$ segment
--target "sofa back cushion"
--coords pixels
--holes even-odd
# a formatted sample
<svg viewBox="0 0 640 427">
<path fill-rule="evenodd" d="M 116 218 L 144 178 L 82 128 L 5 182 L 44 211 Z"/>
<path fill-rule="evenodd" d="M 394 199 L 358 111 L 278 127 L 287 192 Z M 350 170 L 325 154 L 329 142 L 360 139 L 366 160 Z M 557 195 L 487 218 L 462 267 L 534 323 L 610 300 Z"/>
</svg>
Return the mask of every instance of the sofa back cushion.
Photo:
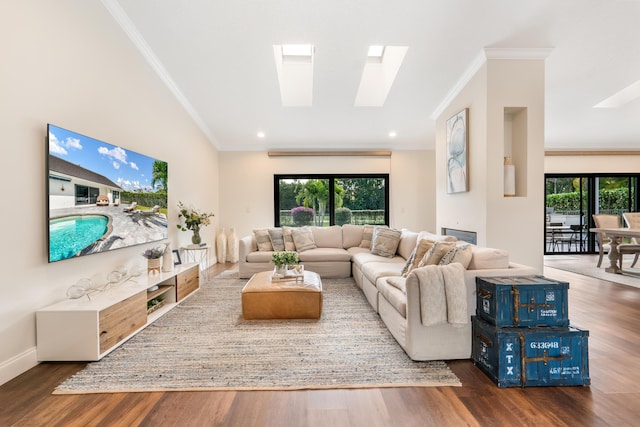
<svg viewBox="0 0 640 427">
<path fill-rule="evenodd" d="M 472 251 L 473 255 L 469 264 L 468 269 L 470 270 L 493 269 L 504 269 L 509 267 L 509 255 L 506 250 L 484 247 L 479 247 L 472 244 Z"/>
<path fill-rule="evenodd" d="M 342 232 L 343 248 L 346 249 L 353 247 L 358 247 L 362 241 L 364 227 L 360 225 L 344 224 L 342 227 Z"/>
<path fill-rule="evenodd" d="M 409 258 L 411 254 L 416 247 L 417 237 L 418 239 L 418 233 L 403 229 L 402 232 L 400 241 L 397 250 L 398 255 L 402 256 L 405 260 Z"/>
<path fill-rule="evenodd" d="M 315 243 L 318 248 L 336 248 L 343 249 L 343 232 L 341 226 L 319 227 L 315 227 L 314 225 L 311 229 Z"/>
</svg>

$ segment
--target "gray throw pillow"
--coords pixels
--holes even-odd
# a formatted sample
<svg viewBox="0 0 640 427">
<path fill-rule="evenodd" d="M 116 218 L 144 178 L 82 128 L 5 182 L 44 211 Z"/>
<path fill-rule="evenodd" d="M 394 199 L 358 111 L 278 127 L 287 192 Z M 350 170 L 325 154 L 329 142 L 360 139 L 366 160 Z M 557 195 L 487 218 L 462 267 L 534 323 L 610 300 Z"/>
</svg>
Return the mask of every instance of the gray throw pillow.
<svg viewBox="0 0 640 427">
<path fill-rule="evenodd" d="M 295 245 L 297 252 L 303 252 L 308 250 L 317 248 L 314 239 L 311 229 L 307 227 L 303 227 L 301 228 L 292 228 L 292 235 Z"/>
<path fill-rule="evenodd" d="M 371 253 L 377 255 L 390 258 L 395 256 L 400 240 L 402 231 L 384 227 L 374 227 L 371 249 Z"/>
<path fill-rule="evenodd" d="M 274 251 L 285 251 L 285 243 L 283 234 L 283 230 L 280 228 L 269 228 L 268 232 L 272 246 Z"/>
</svg>

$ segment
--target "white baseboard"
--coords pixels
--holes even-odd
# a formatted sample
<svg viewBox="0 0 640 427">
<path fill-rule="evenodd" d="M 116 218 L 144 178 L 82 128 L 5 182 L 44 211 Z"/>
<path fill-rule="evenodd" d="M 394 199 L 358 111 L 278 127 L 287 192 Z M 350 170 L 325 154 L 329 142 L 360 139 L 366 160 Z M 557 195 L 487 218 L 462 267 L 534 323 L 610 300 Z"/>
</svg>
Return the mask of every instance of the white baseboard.
<svg viewBox="0 0 640 427">
<path fill-rule="evenodd" d="M 36 347 L 34 347 L 4 362 L 0 363 L 0 385 L 5 383 L 32 368 L 38 364 Z"/>
</svg>

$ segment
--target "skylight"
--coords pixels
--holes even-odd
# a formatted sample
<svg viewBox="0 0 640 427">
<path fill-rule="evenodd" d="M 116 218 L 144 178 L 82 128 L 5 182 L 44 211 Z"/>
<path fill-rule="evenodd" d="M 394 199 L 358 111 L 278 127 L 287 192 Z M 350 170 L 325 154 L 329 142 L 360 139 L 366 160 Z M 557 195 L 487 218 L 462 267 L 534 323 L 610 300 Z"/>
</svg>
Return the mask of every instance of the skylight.
<svg viewBox="0 0 640 427">
<path fill-rule="evenodd" d="M 280 89 L 282 105 L 286 107 L 305 106 L 312 106 L 313 82 L 313 68 L 314 46 L 309 44 L 284 44 L 282 45 L 273 45 L 274 57 L 276 65 Z"/>
<path fill-rule="evenodd" d="M 618 108 L 640 97 L 640 80 L 639 80 L 625 88 L 616 93 L 610 97 L 595 105 L 593 108 Z"/>
<path fill-rule="evenodd" d="M 373 45 L 369 47 L 367 59 L 364 68 L 354 105 L 357 107 L 382 107 L 384 104 L 408 49 L 408 46 L 387 46 Z"/>
<path fill-rule="evenodd" d="M 381 45 L 370 45 L 368 51 L 368 58 L 371 59 L 376 59 L 380 61 L 381 61 L 384 53 L 384 50 L 385 46 Z"/>
<path fill-rule="evenodd" d="M 306 57 L 311 58 L 313 51 L 313 45 L 307 44 L 285 44 L 281 45 L 282 55 L 284 57 L 292 56 L 293 57 Z"/>
</svg>

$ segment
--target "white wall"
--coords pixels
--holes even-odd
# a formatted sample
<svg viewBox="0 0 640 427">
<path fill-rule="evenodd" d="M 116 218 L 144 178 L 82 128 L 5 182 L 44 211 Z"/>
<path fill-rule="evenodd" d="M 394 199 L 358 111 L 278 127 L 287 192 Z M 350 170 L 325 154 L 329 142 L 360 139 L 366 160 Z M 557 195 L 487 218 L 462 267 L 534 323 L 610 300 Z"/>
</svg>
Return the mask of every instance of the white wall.
<svg viewBox="0 0 640 427">
<path fill-rule="evenodd" d="M 0 8 L 0 38 L 2 45 L 2 59 L 0 63 L 0 116 L 2 120 L 3 154 L 0 158 L 0 177 L 4 185 L 0 222 L 3 226 L 1 263 L 3 274 L 0 289 L 0 384 L 36 364 L 35 310 L 64 298 L 66 289 L 82 277 L 105 277 L 115 266 L 142 259 L 141 253 L 147 246 L 129 248 L 48 264 L 47 259 L 45 142 L 46 126 L 49 122 L 92 137 L 167 161 L 169 165 L 169 208 L 181 200 L 209 211 L 218 212 L 218 185 L 217 152 L 142 58 L 100 2 L 28 0 L 16 2 L 3 2 Z M 187 234 L 176 230 L 177 211 L 170 208 L 169 238 L 174 248 L 190 240 Z M 215 225 L 205 230 L 205 240 L 212 241 Z"/>
<path fill-rule="evenodd" d="M 435 213 L 434 170 L 433 163 L 434 151 L 393 151 L 391 158 L 367 157 L 268 157 L 267 152 L 220 152 L 220 174 L 222 178 L 220 192 L 220 227 L 235 227 L 238 236 L 244 236 L 250 233 L 254 228 L 271 227 L 274 223 L 273 205 L 274 201 L 273 178 L 274 174 L 298 174 L 361 173 L 390 173 L 390 223 L 392 227 L 420 230 L 434 230 L 435 222 Z"/>
<path fill-rule="evenodd" d="M 544 212 L 544 61 L 488 60 L 469 81 L 436 121 L 437 134 L 436 145 L 436 191 L 438 199 L 437 212 L 438 228 L 448 227 L 478 232 L 478 244 L 508 250 L 512 261 L 532 266 L 542 272 L 543 250 L 543 217 L 540 213 Z M 503 158 L 511 149 L 505 141 L 505 108 L 527 107 L 526 189 L 515 197 L 503 197 Z M 469 192 L 447 194 L 446 179 L 446 121 L 464 108 L 469 108 L 469 139 L 468 148 L 469 170 Z"/>
</svg>

